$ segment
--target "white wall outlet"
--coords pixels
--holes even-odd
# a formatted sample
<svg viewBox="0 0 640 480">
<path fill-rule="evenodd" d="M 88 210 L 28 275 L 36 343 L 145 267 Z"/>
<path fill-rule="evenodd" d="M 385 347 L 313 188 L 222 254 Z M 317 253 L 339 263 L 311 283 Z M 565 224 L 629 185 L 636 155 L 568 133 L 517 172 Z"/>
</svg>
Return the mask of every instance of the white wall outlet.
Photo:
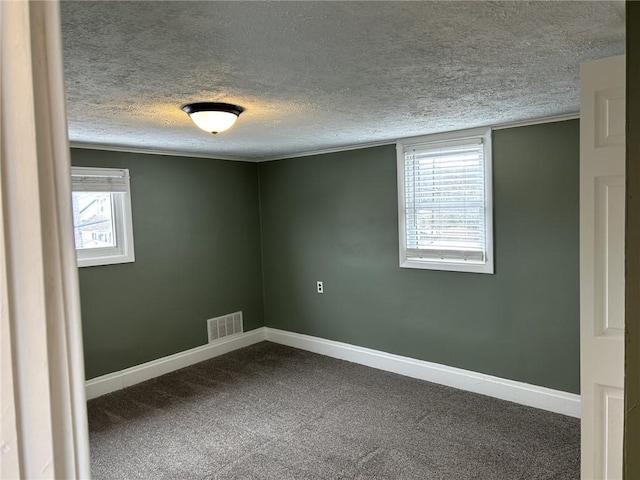
<svg viewBox="0 0 640 480">
<path fill-rule="evenodd" d="M 323 282 L 321 281 L 317 281 L 317 293 L 321 294 L 324 293 L 323 284 Z"/>
</svg>

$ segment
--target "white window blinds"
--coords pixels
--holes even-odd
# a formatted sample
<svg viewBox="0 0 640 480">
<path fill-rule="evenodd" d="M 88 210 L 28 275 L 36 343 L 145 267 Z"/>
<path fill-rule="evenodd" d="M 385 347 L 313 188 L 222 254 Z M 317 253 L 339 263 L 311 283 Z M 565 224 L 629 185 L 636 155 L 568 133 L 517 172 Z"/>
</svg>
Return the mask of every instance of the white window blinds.
<svg viewBox="0 0 640 480">
<path fill-rule="evenodd" d="M 487 143 L 490 133 L 448 139 L 431 141 L 430 137 L 424 137 L 416 141 L 399 144 L 399 186 L 401 190 L 401 266 L 420 266 L 402 264 L 407 261 L 411 263 L 436 263 L 485 265 L 489 260 L 491 243 L 490 180 L 486 162 L 490 162 L 490 154 L 487 150 Z M 491 273 L 492 267 L 481 270 L 469 270 Z"/>
<path fill-rule="evenodd" d="M 94 168 L 74 167 L 72 171 L 72 191 L 79 191 L 102 192 L 127 192 L 129 187 L 129 179 L 128 170 L 124 169 L 106 169 Z"/>
</svg>

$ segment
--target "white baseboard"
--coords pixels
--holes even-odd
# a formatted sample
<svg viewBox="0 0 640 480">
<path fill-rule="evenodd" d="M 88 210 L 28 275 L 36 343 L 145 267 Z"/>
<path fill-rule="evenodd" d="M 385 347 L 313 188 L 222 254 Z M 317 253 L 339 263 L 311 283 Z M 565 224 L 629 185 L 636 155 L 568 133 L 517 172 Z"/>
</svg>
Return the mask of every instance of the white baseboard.
<svg viewBox="0 0 640 480">
<path fill-rule="evenodd" d="M 86 393 L 87 399 L 95 398 L 142 382 L 194 364 L 265 340 L 264 327 L 240 334 L 234 335 L 224 339 L 129 368 L 116 372 L 91 379 L 86 382 Z"/>
<path fill-rule="evenodd" d="M 121 389 L 223 354 L 266 340 L 272 342 L 297 348 L 402 375 L 494 397 L 537 408 L 580 418 L 581 404 L 579 395 L 569 393 L 447 366 L 311 336 L 266 327 L 262 327 L 254 330 L 123 370 L 92 379 L 86 382 L 86 390 L 87 400 Z"/>
<path fill-rule="evenodd" d="M 343 343 L 291 332 L 265 327 L 266 340 L 363 365 L 395 373 L 505 400 L 579 418 L 581 411 L 581 401 L 578 395 L 474 372 L 462 369 L 396 355 Z"/>
</svg>

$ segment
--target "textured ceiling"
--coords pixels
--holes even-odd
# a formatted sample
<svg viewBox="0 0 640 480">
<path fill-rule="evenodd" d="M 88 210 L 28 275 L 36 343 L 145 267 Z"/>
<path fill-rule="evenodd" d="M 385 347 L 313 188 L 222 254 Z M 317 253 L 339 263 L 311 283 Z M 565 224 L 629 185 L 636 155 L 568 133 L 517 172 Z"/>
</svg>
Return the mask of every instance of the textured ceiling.
<svg viewBox="0 0 640 480">
<path fill-rule="evenodd" d="M 68 104 L 69 134 L 72 142 L 247 159 L 267 158 L 395 139 L 408 136 L 578 112 L 579 64 L 589 60 L 624 53 L 624 2 L 483 2 L 419 2 L 285 1 L 177 2 L 155 1 L 129 2 L 63 2 L 61 7 Z M 215 136 L 197 129 L 179 107 L 192 101 L 221 101 L 239 104 L 247 108 L 233 129 Z"/>
</svg>

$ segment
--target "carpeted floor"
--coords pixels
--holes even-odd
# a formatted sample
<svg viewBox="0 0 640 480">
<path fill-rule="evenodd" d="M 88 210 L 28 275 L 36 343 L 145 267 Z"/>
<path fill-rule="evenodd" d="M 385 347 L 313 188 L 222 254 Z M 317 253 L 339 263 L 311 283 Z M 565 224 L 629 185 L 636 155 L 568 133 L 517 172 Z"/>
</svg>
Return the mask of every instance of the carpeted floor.
<svg viewBox="0 0 640 480">
<path fill-rule="evenodd" d="M 297 479 L 473 479 L 500 480 L 579 479 L 579 420 L 405 377 L 279 345 L 264 342 L 88 402 L 92 469 L 94 479 Z"/>
</svg>

